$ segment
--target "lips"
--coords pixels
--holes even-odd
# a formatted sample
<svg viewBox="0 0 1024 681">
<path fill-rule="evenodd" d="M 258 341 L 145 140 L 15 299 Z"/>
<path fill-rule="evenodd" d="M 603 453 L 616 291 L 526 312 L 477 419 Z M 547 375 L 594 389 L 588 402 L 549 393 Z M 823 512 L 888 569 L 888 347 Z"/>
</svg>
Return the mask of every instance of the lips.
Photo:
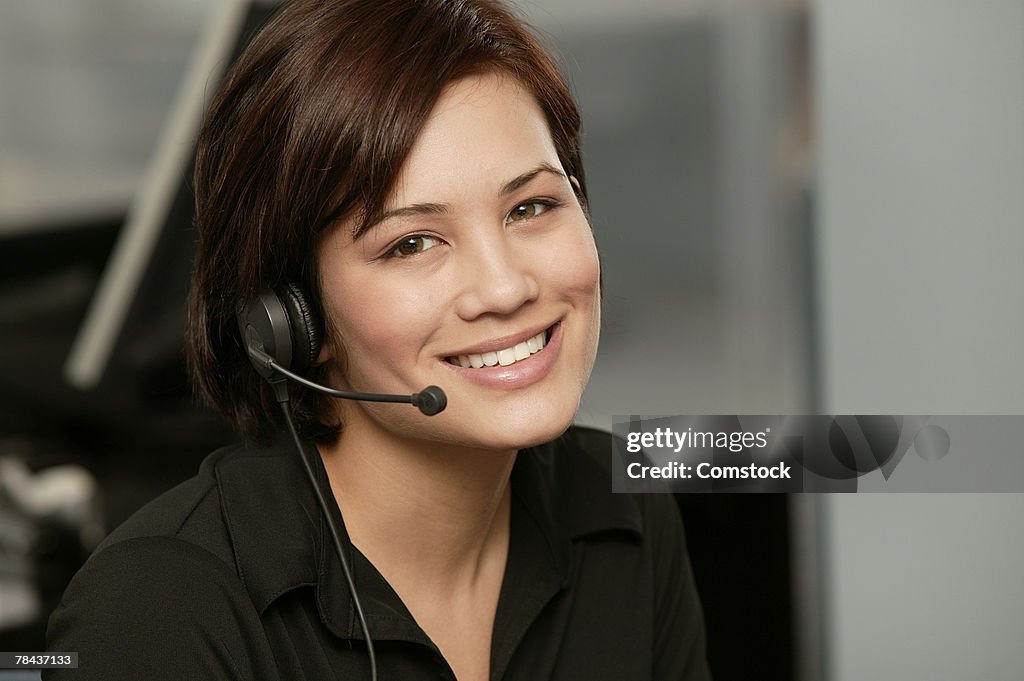
<svg viewBox="0 0 1024 681">
<path fill-rule="evenodd" d="M 544 330 L 522 342 L 517 343 L 509 347 L 487 352 L 463 354 L 446 358 L 449 363 L 466 368 L 473 368 L 477 369 L 485 367 L 502 366 L 509 366 L 527 358 L 543 349 L 547 342 L 548 330 Z"/>
<path fill-rule="evenodd" d="M 484 369 L 496 367 L 507 367 L 531 357 L 545 348 L 551 341 L 556 330 L 561 324 L 557 321 L 544 329 L 535 328 L 522 333 L 510 335 L 473 346 L 444 357 L 444 361 L 453 366 L 469 369 Z"/>
<path fill-rule="evenodd" d="M 525 388 L 543 379 L 557 363 L 561 353 L 563 326 L 560 320 L 548 328 L 538 331 L 531 329 L 522 334 L 512 335 L 460 351 L 457 355 L 452 355 L 444 358 L 442 365 L 459 377 L 479 386 L 501 390 Z M 503 365 L 500 360 L 490 367 L 484 361 L 485 357 L 489 360 L 497 359 L 500 353 L 506 361 L 513 360 L 508 364 Z M 460 356 L 469 362 L 469 367 L 463 366 Z M 526 355 L 523 359 L 516 359 L 518 346 L 518 356 L 523 358 L 524 344 Z M 482 366 L 474 368 L 473 359 Z M 531 353 L 531 345 L 538 349 Z"/>
</svg>

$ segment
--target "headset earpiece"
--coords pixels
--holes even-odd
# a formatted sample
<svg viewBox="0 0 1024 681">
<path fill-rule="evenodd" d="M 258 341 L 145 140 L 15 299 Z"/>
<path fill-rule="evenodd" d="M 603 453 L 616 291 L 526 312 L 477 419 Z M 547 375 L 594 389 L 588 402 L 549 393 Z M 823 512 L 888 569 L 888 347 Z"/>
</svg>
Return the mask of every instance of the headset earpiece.
<svg viewBox="0 0 1024 681">
<path fill-rule="evenodd" d="M 307 301 L 305 295 L 299 287 L 289 281 L 280 290 L 279 296 L 283 302 L 290 323 L 292 346 L 293 362 L 292 371 L 300 374 L 315 363 L 319 355 L 322 341 L 322 328 L 319 319 Z"/>
<path fill-rule="evenodd" d="M 275 372 L 253 357 L 253 350 L 259 350 L 268 355 L 279 365 L 296 373 L 301 373 L 314 363 L 319 354 L 322 338 L 322 328 L 300 288 L 290 282 L 278 290 L 264 289 L 244 305 L 238 315 L 238 324 L 242 340 L 256 370 L 265 378 L 270 378 Z"/>
</svg>

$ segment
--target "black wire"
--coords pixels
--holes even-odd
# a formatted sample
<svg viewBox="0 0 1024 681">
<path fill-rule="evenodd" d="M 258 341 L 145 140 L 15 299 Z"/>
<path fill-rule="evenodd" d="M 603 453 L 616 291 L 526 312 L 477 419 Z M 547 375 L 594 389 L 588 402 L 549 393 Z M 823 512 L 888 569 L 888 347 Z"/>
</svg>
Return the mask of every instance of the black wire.
<svg viewBox="0 0 1024 681">
<path fill-rule="evenodd" d="M 308 380 L 282 367 L 268 357 L 267 366 L 282 375 L 306 387 L 325 394 L 346 399 L 356 399 L 362 401 L 367 401 L 416 404 L 416 395 L 381 394 L 375 393 L 364 393 L 349 391 L 342 391 L 329 388 Z"/>
<path fill-rule="evenodd" d="M 369 631 L 361 603 L 357 594 L 351 572 L 344 552 L 336 525 L 315 475 L 309 459 L 298 435 L 291 417 L 288 401 L 281 401 L 280 405 L 287 425 L 306 472 L 315 492 L 317 499 L 325 517 L 336 549 L 366 643 L 370 663 L 371 681 L 377 681 L 377 670 L 374 646 Z"/>
</svg>

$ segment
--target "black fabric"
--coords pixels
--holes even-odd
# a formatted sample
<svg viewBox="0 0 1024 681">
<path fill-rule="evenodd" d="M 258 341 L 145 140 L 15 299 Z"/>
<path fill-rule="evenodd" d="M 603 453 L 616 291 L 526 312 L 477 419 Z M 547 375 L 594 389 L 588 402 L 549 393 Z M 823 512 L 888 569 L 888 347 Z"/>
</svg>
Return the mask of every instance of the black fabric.
<svg viewBox="0 0 1024 681">
<path fill-rule="evenodd" d="M 197 476 L 154 501 L 106 539 L 75 578 L 49 621 L 48 650 L 79 652 L 79 670 L 44 670 L 45 681 L 231 679 L 290 681 L 369 678 L 369 666 L 362 635 L 324 521 L 291 446 L 284 444 L 263 450 L 223 449 L 206 458 Z M 491 680 L 707 680 L 703 619 L 688 560 L 680 518 L 671 495 L 613 495 L 609 475 L 610 434 L 575 427 L 556 442 L 520 452 L 512 474 L 511 535 L 508 560 L 492 633 Z M 377 650 L 380 680 L 454 679 L 449 666 L 388 584 L 345 536 L 343 541 L 353 560 L 354 578 Z"/>
</svg>

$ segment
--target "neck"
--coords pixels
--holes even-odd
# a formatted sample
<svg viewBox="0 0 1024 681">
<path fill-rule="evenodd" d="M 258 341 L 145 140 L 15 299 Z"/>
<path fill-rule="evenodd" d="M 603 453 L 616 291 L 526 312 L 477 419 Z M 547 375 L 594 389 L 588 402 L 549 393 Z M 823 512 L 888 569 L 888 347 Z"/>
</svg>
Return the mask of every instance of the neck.
<svg viewBox="0 0 1024 681">
<path fill-rule="evenodd" d="M 354 545 L 376 566 L 397 591 L 422 589 L 427 586 L 436 594 L 461 592 L 497 570 L 503 571 L 507 547 L 509 524 L 509 480 L 516 452 L 471 449 L 403 439 L 381 430 L 371 419 L 349 418 L 337 443 L 319 447 L 333 491 L 343 513 L 348 533 Z"/>
</svg>

